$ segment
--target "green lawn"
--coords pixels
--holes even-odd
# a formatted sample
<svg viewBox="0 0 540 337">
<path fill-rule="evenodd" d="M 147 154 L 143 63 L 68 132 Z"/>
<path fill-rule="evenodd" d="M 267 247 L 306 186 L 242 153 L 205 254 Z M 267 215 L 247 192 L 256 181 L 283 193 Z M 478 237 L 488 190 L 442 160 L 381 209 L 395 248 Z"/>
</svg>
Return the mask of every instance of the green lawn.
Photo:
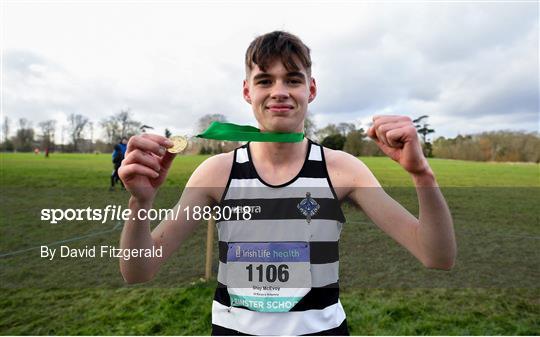
<svg viewBox="0 0 540 337">
<path fill-rule="evenodd" d="M 536 335 L 540 334 L 540 232 L 538 206 L 540 202 L 540 173 L 538 164 L 486 163 L 432 159 L 431 163 L 453 215 L 458 243 L 458 258 L 455 268 L 450 272 L 426 270 L 408 253 L 385 235 L 359 210 L 345 203 L 344 209 L 348 222 L 344 228 L 340 245 L 341 298 L 346 311 L 351 334 L 383 335 L 408 334 L 491 335 L 519 334 Z M 110 155 L 54 154 L 48 159 L 30 154 L 0 154 L 1 163 L 0 230 L 0 255 L 11 254 L 0 258 L 1 283 L 0 330 L 2 334 L 122 335 L 129 334 L 208 335 L 210 331 L 210 309 L 215 281 L 203 283 L 206 225 L 199 226 L 193 235 L 168 262 L 155 280 L 145 285 L 127 286 L 123 284 L 116 259 L 57 259 L 49 261 L 39 258 L 39 245 L 85 236 L 68 244 L 74 247 L 109 244 L 117 245 L 120 233 L 118 224 L 77 221 L 52 224 L 39 220 L 42 208 L 98 208 L 109 204 L 125 206 L 129 195 L 123 191 L 108 192 L 109 177 L 112 167 Z M 411 180 L 399 166 L 386 158 L 361 158 L 370 168 L 389 194 L 417 216 L 418 206 Z M 159 193 L 155 208 L 169 208 L 176 202 L 189 175 L 207 156 L 183 156 L 177 158 L 165 186 Z"/>
</svg>

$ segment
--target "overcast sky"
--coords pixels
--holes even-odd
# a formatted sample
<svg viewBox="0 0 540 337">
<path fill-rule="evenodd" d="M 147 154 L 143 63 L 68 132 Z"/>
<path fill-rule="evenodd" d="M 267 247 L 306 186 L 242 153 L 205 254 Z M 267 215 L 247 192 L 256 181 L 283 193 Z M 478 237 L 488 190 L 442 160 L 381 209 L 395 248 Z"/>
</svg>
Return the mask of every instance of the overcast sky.
<svg viewBox="0 0 540 337">
<path fill-rule="evenodd" d="M 312 49 L 313 73 L 318 85 L 318 96 L 308 109 L 319 128 L 331 122 L 353 122 L 364 127 L 374 114 L 402 114 L 414 117 L 427 114 L 437 137 L 501 129 L 539 131 L 539 10 L 537 2 L 508 3 L 462 2 L 370 3 L 335 2 L 322 3 L 269 1 L 254 5 L 250 2 L 121 2 L 32 2 L 15 1 L 2 3 L 2 113 L 10 118 L 12 135 L 18 118 L 27 118 L 36 124 L 50 118 L 58 120 L 57 139 L 69 113 L 79 113 L 96 123 L 128 106 L 137 120 L 155 127 L 155 132 L 162 134 L 166 127 L 175 133 L 192 133 L 199 117 L 205 114 L 222 113 L 230 122 L 256 125 L 250 106 L 242 99 L 241 86 L 244 78 L 243 57 L 248 44 L 258 35 L 274 30 L 285 30 L 296 34 Z"/>
</svg>

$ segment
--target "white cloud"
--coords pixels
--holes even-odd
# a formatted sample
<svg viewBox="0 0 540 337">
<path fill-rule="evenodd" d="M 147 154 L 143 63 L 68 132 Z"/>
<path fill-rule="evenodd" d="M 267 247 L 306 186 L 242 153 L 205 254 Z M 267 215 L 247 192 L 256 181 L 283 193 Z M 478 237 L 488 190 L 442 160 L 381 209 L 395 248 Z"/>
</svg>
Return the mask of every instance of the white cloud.
<svg viewBox="0 0 540 337">
<path fill-rule="evenodd" d="M 160 134 L 166 126 L 176 133 L 193 133 L 197 118 L 208 113 L 224 113 L 231 121 L 242 124 L 255 124 L 250 108 L 242 99 L 243 58 L 246 47 L 255 36 L 276 29 L 284 29 L 299 35 L 312 49 L 313 69 L 319 88 L 318 97 L 309 108 L 320 128 L 329 122 L 354 121 L 365 126 L 373 114 L 396 113 L 417 116 L 427 113 L 438 135 L 450 136 L 495 128 L 538 130 L 538 3 L 422 3 L 412 4 L 340 3 L 272 3 L 252 4 L 245 2 L 203 4 L 160 2 L 155 4 L 131 2 L 99 3 L 84 2 L 43 4 L 8 2 L 5 6 L 3 57 L 3 112 L 13 121 L 23 116 L 36 122 L 74 112 L 84 114 L 96 122 L 129 106 L 137 119 L 154 126 Z"/>
</svg>

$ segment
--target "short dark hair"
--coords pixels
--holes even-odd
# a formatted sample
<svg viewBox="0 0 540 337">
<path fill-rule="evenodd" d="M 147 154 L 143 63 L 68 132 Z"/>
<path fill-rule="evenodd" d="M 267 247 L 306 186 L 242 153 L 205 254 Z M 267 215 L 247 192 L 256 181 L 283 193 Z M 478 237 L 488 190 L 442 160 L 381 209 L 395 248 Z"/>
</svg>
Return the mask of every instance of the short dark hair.
<svg viewBox="0 0 540 337">
<path fill-rule="evenodd" d="M 282 31 L 275 31 L 259 36 L 252 41 L 247 50 L 245 57 L 246 74 L 248 77 L 255 63 L 263 72 L 276 60 L 280 60 L 288 71 L 298 71 L 299 67 L 295 60 L 295 56 L 301 64 L 306 70 L 308 76 L 311 76 L 311 64 L 310 49 L 296 36 L 290 33 Z"/>
</svg>

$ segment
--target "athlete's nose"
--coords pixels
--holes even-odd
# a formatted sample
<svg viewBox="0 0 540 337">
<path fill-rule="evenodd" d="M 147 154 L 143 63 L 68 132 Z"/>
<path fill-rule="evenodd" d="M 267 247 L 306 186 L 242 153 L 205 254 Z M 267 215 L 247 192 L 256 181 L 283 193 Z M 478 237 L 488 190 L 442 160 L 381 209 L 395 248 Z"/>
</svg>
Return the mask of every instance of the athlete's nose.
<svg viewBox="0 0 540 337">
<path fill-rule="evenodd" d="M 277 100 L 281 100 L 289 98 L 289 93 L 287 87 L 281 81 L 277 81 L 273 87 L 273 89 L 271 95 L 272 98 Z"/>
</svg>

